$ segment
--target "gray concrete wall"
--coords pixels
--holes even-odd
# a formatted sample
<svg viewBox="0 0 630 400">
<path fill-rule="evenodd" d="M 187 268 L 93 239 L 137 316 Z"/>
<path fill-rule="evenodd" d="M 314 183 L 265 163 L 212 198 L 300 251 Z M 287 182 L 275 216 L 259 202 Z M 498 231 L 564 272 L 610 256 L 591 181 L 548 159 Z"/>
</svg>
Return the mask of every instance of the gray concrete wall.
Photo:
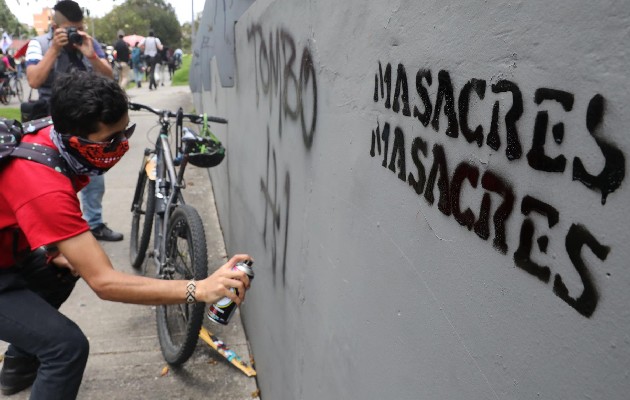
<svg viewBox="0 0 630 400">
<path fill-rule="evenodd" d="M 253 254 L 257 275 L 242 311 L 256 362 L 263 399 L 626 399 L 630 388 L 630 279 L 629 258 L 630 195 L 625 171 L 630 150 L 628 54 L 630 8 L 627 2 L 523 1 L 395 1 L 271 0 L 222 2 L 208 0 L 195 46 L 196 55 L 190 79 L 197 109 L 229 118 L 229 126 L 214 129 L 228 149 L 227 159 L 210 172 L 228 251 Z"/>
</svg>

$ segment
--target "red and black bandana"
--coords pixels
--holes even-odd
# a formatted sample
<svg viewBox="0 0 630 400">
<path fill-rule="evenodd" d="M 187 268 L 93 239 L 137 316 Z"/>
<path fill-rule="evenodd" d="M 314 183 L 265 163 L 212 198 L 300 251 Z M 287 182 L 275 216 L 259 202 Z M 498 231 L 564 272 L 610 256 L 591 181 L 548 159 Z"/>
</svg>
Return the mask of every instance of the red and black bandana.
<svg viewBox="0 0 630 400">
<path fill-rule="evenodd" d="M 68 151 L 76 157 L 83 159 L 96 168 L 107 170 L 114 166 L 130 148 L 126 138 L 121 139 L 117 139 L 111 142 L 102 143 L 89 141 L 89 140 L 76 136 L 69 136 L 67 139 Z"/>
<path fill-rule="evenodd" d="M 127 138 L 122 134 L 107 142 L 94 142 L 87 139 L 72 135 L 60 134 L 51 128 L 51 138 L 75 173 L 82 175 L 101 175 L 107 171 L 116 164 L 129 149 L 129 144 Z"/>
</svg>

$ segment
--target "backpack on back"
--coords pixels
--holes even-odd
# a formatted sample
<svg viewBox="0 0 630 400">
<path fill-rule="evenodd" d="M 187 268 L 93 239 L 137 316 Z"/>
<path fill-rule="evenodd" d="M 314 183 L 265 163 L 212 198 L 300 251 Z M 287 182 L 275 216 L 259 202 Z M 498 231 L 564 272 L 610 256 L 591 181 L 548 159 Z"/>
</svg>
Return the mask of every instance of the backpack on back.
<svg viewBox="0 0 630 400">
<path fill-rule="evenodd" d="M 0 117 L 0 168 L 6 164 L 9 159 L 17 157 L 44 164 L 69 177 L 71 176 L 70 170 L 59 152 L 49 147 L 41 145 L 36 143 L 22 142 L 22 138 L 28 134 L 33 134 L 53 124 L 50 117 L 29 121 L 23 126 L 19 121 Z"/>
</svg>

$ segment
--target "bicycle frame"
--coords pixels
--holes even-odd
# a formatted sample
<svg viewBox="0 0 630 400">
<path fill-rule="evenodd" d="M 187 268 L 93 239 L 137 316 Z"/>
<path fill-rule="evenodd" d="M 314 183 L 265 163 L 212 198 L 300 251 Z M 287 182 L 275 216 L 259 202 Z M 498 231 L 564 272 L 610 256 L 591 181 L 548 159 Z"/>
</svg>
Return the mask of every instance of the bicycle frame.
<svg viewBox="0 0 630 400">
<path fill-rule="evenodd" d="M 137 111 L 143 109 L 151 112 L 159 117 L 160 131 L 153 148 L 145 149 L 144 158 L 132 204 L 131 210 L 134 215 L 141 215 L 144 190 L 142 182 L 149 180 L 154 181 L 154 193 L 146 193 L 152 200 L 153 208 L 147 216 L 152 223 L 144 225 L 151 226 L 153 233 L 153 255 L 158 277 L 163 278 L 165 271 L 166 265 L 165 253 L 167 245 L 165 236 L 169 227 L 169 218 L 178 206 L 186 204 L 182 192 L 185 187 L 184 174 L 189 161 L 189 147 L 184 145 L 184 134 L 183 121 L 186 117 L 190 122 L 199 124 L 204 121 L 204 116 L 196 114 L 184 114 L 181 108 L 175 113 L 167 110 L 159 110 L 140 104 L 130 103 L 130 110 Z M 174 160 L 171 148 L 172 141 L 171 128 L 175 125 L 175 147 L 178 157 Z M 138 256 L 132 254 L 132 263 L 136 269 L 144 256 L 143 254 L 138 262 Z M 205 117 L 210 121 L 221 123 L 228 123 L 225 119 L 214 117 Z M 143 232 L 141 241 L 149 240 Z M 170 120 L 175 117 L 175 121 Z M 186 140 L 190 140 L 189 136 Z"/>
<path fill-rule="evenodd" d="M 143 109 L 151 112 L 159 117 L 160 130 L 153 147 L 145 150 L 132 205 L 132 224 L 130 248 L 130 259 L 132 267 L 142 271 L 150 240 L 153 235 L 153 255 L 157 278 L 166 280 L 175 279 L 204 279 L 208 273 L 208 257 L 203 221 L 195 208 L 186 204 L 182 193 L 185 186 L 184 174 L 189 161 L 192 165 L 203 164 L 197 153 L 199 144 L 211 144 L 191 130 L 183 130 L 183 119 L 187 118 L 192 123 L 205 123 L 207 116 L 192 114 L 184 114 L 181 108 L 176 112 L 155 109 L 131 102 L 128 109 L 135 111 Z M 162 306 L 156 308 L 158 335 L 161 349 L 166 361 L 174 365 L 180 365 L 192 355 L 196 345 L 205 309 L 203 303 Z M 173 142 L 171 118 L 175 118 L 175 142 Z M 212 117 L 215 122 L 228 123 L 223 119 Z M 174 159 L 173 146 L 177 155 Z"/>
<path fill-rule="evenodd" d="M 163 237 L 166 231 L 169 217 L 175 207 L 179 204 L 186 204 L 181 189 L 185 187 L 183 183 L 183 175 L 185 168 L 185 164 L 181 165 L 178 172 L 174 164 L 168 137 L 170 125 L 166 119 L 163 123 L 158 140 L 156 144 L 157 158 L 156 163 L 156 206 L 154 230 L 154 257 L 159 277 L 164 273 L 165 262 L 164 258 L 166 242 Z"/>
</svg>

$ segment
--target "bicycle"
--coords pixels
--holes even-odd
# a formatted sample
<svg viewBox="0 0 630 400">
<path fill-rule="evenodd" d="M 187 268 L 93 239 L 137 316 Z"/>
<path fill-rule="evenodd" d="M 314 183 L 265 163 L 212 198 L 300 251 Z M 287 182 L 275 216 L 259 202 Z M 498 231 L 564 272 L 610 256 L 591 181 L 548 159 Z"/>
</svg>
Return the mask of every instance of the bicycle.
<svg viewBox="0 0 630 400">
<path fill-rule="evenodd" d="M 207 121 L 227 124 L 225 119 L 195 114 L 185 114 L 181 108 L 176 112 L 161 110 L 137 103 L 129 103 L 129 109 L 133 111 L 146 110 L 157 115 L 161 127 L 154 147 L 145 149 L 131 208 L 132 222 L 129 254 L 132 267 L 146 275 L 148 271 L 143 267 L 153 228 L 154 235 L 152 255 L 157 277 L 161 279 L 203 279 L 207 277 L 207 249 L 204 229 L 201 217 L 195 208 L 185 203 L 182 191 L 186 187 L 184 173 L 188 163 L 200 167 L 210 167 L 219 164 L 224 156 L 224 149 L 214 135 L 202 136 L 182 125 L 184 119 L 196 124 L 205 124 L 202 132 L 208 132 Z M 190 358 L 196 346 L 204 315 L 205 303 L 160 306 L 156 308 L 159 343 L 165 360 L 172 365 L 181 365 Z M 175 118 L 175 142 L 176 158 L 172 155 L 169 135 L 172 125 L 171 118 Z"/>
<path fill-rule="evenodd" d="M 17 72 L 7 72 L 5 80 L 2 83 L 2 92 L 0 95 L 0 100 L 4 105 L 9 104 L 11 95 L 17 97 L 19 103 L 23 102 L 23 95 L 24 91 L 23 89 L 22 82 L 17 77 Z"/>
</svg>

